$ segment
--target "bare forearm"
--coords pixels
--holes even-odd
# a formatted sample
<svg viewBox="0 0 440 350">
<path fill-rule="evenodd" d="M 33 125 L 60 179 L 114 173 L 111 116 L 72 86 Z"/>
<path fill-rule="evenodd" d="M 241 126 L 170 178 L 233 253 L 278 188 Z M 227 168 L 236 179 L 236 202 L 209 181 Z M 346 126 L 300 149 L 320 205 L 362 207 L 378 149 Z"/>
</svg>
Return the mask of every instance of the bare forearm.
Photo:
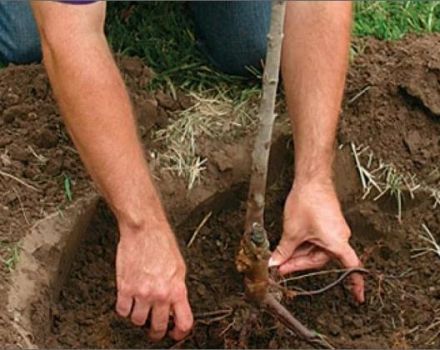
<svg viewBox="0 0 440 350">
<path fill-rule="evenodd" d="M 42 35 L 42 42 L 45 65 L 55 94 L 68 130 L 88 170 L 101 192 L 112 207 L 120 222 L 135 226 L 141 226 L 145 217 L 163 220 L 159 199 L 152 183 L 137 134 L 131 105 L 124 85 L 106 42 L 104 35 L 99 31 L 78 33 L 79 41 L 66 37 L 59 41 L 52 37 L 49 41 Z"/>
<path fill-rule="evenodd" d="M 351 24 L 351 2 L 324 2 L 293 2 L 288 2 L 286 11 L 285 32 L 282 61 L 282 70 L 288 108 L 293 127 L 295 150 L 295 182 L 306 182 L 316 179 L 320 181 L 330 179 L 334 150 L 334 143 L 344 85 L 347 66 Z"/>
</svg>

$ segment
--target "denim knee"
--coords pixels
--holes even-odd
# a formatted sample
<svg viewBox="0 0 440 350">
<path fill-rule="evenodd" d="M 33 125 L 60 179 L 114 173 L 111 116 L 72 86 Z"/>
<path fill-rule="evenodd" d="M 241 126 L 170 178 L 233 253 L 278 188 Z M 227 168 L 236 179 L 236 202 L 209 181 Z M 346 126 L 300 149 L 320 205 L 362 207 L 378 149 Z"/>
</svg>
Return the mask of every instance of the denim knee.
<svg viewBox="0 0 440 350">
<path fill-rule="evenodd" d="M 41 49 L 39 35 L 33 15 L 28 1 L 2 1 L 0 4 L 0 58 L 3 62 L 24 63 L 36 62 L 41 60 Z"/>
<path fill-rule="evenodd" d="M 190 4 L 195 24 L 196 33 L 201 50 L 206 54 L 213 64 L 226 73 L 238 75 L 251 75 L 247 67 L 261 68 L 261 63 L 265 57 L 267 45 L 267 35 L 270 25 L 271 5 L 269 1 L 214 1 L 198 2 L 194 1 Z"/>
</svg>

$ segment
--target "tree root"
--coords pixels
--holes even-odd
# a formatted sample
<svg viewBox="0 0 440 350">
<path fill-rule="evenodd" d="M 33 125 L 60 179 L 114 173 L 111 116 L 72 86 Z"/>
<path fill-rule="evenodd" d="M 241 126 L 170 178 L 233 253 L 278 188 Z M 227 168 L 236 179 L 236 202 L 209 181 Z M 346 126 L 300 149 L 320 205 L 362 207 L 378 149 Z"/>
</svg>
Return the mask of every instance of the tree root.
<svg viewBox="0 0 440 350">
<path fill-rule="evenodd" d="M 269 312 L 276 318 L 285 326 L 310 344 L 321 348 L 328 349 L 334 349 L 334 347 L 326 340 L 324 336 L 314 331 L 310 330 L 305 326 L 290 313 L 273 295 L 273 294 L 268 293 L 263 301 L 263 304 Z"/>
<path fill-rule="evenodd" d="M 367 269 L 361 268 L 355 267 L 357 268 L 353 268 L 347 269 L 343 274 L 342 272 L 341 276 L 334 281 L 320 289 L 308 291 L 288 291 L 294 293 L 294 296 L 311 296 L 321 294 L 336 286 L 349 276 L 350 274 L 355 273 L 370 273 Z"/>
</svg>

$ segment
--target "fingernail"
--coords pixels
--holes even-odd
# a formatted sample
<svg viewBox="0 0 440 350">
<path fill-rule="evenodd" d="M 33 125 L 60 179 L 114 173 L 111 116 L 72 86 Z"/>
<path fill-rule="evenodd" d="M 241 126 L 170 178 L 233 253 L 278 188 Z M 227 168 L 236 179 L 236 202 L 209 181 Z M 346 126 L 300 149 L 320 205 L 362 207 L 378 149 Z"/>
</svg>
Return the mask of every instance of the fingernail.
<svg viewBox="0 0 440 350">
<path fill-rule="evenodd" d="M 271 257 L 268 262 L 268 267 L 272 267 L 280 265 L 279 264 L 275 259 Z"/>
</svg>

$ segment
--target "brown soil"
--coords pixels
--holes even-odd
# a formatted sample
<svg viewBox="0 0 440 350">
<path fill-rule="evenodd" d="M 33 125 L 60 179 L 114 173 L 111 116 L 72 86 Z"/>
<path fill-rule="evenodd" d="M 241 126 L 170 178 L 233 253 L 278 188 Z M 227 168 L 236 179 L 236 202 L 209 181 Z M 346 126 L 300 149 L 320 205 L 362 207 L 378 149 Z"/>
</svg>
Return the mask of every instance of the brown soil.
<svg viewBox="0 0 440 350">
<path fill-rule="evenodd" d="M 0 294 L 5 295 L 9 285 L 10 269 L 14 270 L 15 263 L 5 263 L 13 257 L 15 251 L 20 252 L 21 240 L 36 222 L 52 213 L 63 210 L 94 190 L 93 186 L 65 130 L 44 69 L 41 65 L 11 66 L 0 70 L 0 171 L 0 263 Z M 117 59 L 124 79 L 130 91 L 130 95 L 137 115 L 140 135 L 147 148 L 151 142 L 150 130 L 165 126 L 171 113 L 187 107 L 190 100 L 183 96 L 180 104 L 171 99 L 168 95 L 158 91 L 157 97 L 147 91 L 146 87 L 153 74 L 139 59 L 124 57 Z M 0 344 L 14 344 L 17 335 L 8 327 L 8 321 L 3 310 L 4 305 L 0 305 Z M 185 204 L 183 200 L 173 202 L 172 217 L 178 219 Z M 184 192 L 185 182 L 179 179 L 172 179 L 167 183 L 172 183 L 171 190 Z M 157 171 L 158 184 L 161 188 L 169 178 Z M 65 188 L 65 180 L 70 179 L 72 198 L 68 198 Z M 165 199 L 174 193 L 164 193 Z M 204 196 L 199 194 L 195 201 Z"/>
<path fill-rule="evenodd" d="M 362 193 L 353 160 L 347 146 L 338 152 L 335 171 L 338 190 L 347 219 L 353 231 L 353 243 L 371 274 L 367 281 L 367 301 L 363 306 L 356 305 L 342 284 L 319 296 L 298 298 L 282 301 L 305 324 L 328 337 L 338 347 L 350 348 L 407 347 L 440 347 L 440 258 L 432 253 L 413 259 L 411 250 L 425 243 L 418 237 L 425 223 L 439 242 L 440 214 L 427 196 L 405 202 L 401 225 L 396 219 L 395 200 L 386 196 L 377 201 L 360 199 Z M 158 183 L 189 268 L 188 282 L 191 301 L 197 320 L 194 332 L 185 342 L 175 344 L 168 340 L 153 346 L 228 348 L 234 347 L 285 348 L 309 347 L 266 314 L 256 319 L 249 318 L 250 309 L 243 301 L 243 286 L 233 262 L 243 227 L 245 186 L 227 187 L 245 182 L 249 163 L 245 162 L 249 141 L 226 145 L 232 164 L 223 168 L 221 158 L 212 159 L 211 151 L 207 150 L 209 164 L 204 183 L 194 189 L 193 198 L 201 204 L 185 221 L 183 216 L 185 203 L 184 183 L 163 174 Z M 378 156 L 425 181 L 440 161 L 440 129 L 438 107 L 440 103 L 439 35 L 418 38 L 410 37 L 400 42 L 388 43 L 368 40 L 362 55 L 358 56 L 349 74 L 342 120 L 338 136 L 341 145 L 352 141 L 370 146 Z M 15 242 L 21 237 L 17 230 L 24 224 L 23 211 L 32 218 L 39 218 L 41 207 L 52 210 L 64 202 L 62 173 L 66 173 L 74 179 L 74 197 L 89 189 L 90 185 L 62 128 L 44 76 L 39 66 L 8 68 L 0 72 L 0 100 L 2 112 L 0 135 L 0 155 L 7 154 L 13 161 L 1 168 L 40 189 L 41 194 L 0 175 L 0 190 L 7 194 L 14 185 L 20 194 L 23 210 L 17 197 L 9 203 L 0 197 L 0 203 L 9 214 L 0 215 L 0 239 Z M 37 344 L 43 347 L 98 347 L 141 348 L 150 347 L 144 329 L 135 327 L 115 314 L 114 256 L 117 237 L 115 222 L 103 203 L 88 230 L 88 237 L 75 258 L 73 269 L 57 303 L 37 306 L 51 311 L 49 320 L 36 319 L 34 337 Z M 155 123 L 162 127 L 167 119 L 167 111 L 182 108 L 181 104 L 162 94 L 154 98 L 142 89 L 151 73 L 137 60 L 128 59 L 122 66 L 140 115 L 149 109 L 154 118 L 140 116 L 144 143 L 149 144 L 148 131 Z M 266 220 L 272 246 L 279 240 L 283 202 L 291 184 L 291 153 L 277 160 L 269 191 Z M 300 280 L 288 285 L 293 288 L 316 289 L 334 279 L 335 275 Z M 212 209 L 213 214 L 189 250 L 185 246 L 201 219 Z M 221 201 L 209 201 L 208 186 L 224 190 Z M 43 164 L 32 155 L 24 156 L 28 145 L 50 160 Z M 63 161 L 53 174 L 47 170 L 49 162 L 59 158 Z M 16 105 L 30 106 L 27 114 L 6 111 Z M 224 317 L 204 316 L 208 311 L 230 310 Z M 5 331 L 0 330 L 1 344 L 14 344 Z M 273 154 L 283 154 L 286 142 L 281 142 Z M 50 322 L 49 332 L 42 332 L 40 322 Z M 355 95 L 368 86 L 368 90 L 354 101 Z M 431 177 L 430 183 L 439 186 L 439 180 Z M 0 278 L 8 277 L 4 267 Z M 38 173 L 26 175 L 28 168 Z M 46 89 L 37 88 L 40 80 Z M 36 118 L 28 113 L 41 113 Z"/>
<path fill-rule="evenodd" d="M 339 139 L 342 144 L 350 140 L 369 146 L 376 155 L 393 164 L 400 169 L 426 179 L 435 166 L 440 163 L 440 34 L 426 36 L 409 36 L 398 42 L 383 42 L 375 40 L 367 40 L 362 54 L 356 58 L 347 80 L 346 99 L 340 126 Z M 351 102 L 363 89 L 369 89 L 355 100 Z"/>
</svg>

